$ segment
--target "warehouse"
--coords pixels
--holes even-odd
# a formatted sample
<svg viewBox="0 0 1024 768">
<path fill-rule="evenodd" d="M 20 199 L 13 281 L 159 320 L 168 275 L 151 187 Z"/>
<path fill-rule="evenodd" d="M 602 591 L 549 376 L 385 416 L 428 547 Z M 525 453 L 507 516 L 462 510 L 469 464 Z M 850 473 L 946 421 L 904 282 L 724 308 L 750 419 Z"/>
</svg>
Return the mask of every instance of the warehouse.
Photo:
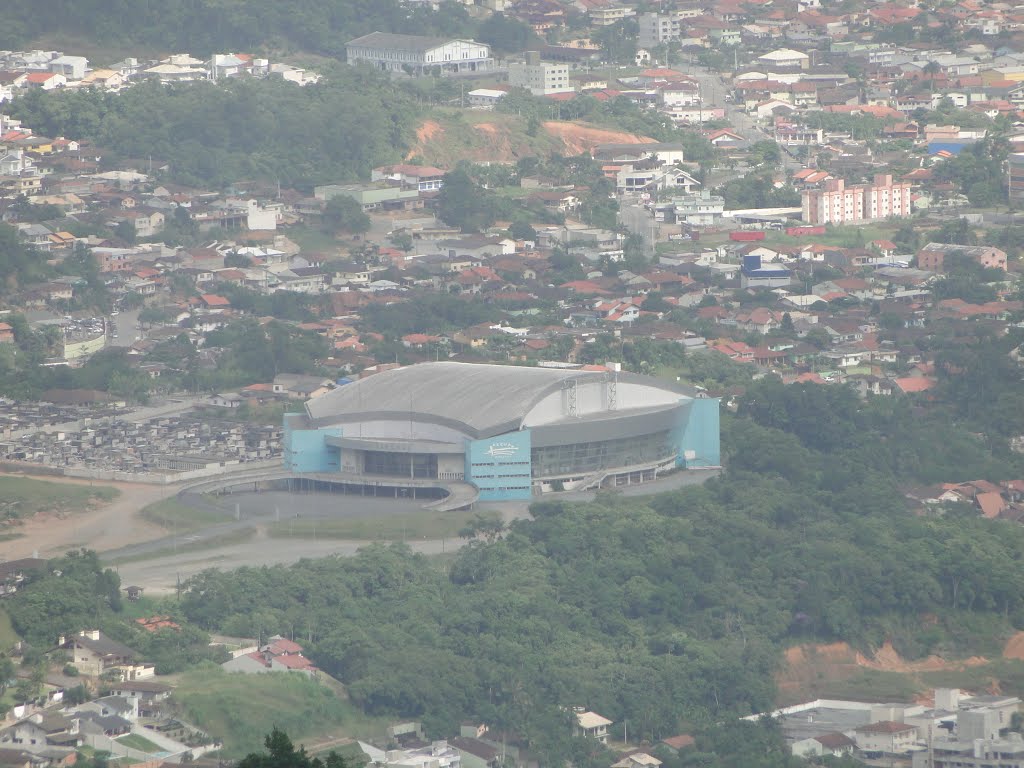
<svg viewBox="0 0 1024 768">
<path fill-rule="evenodd" d="M 471 40 L 438 38 L 378 32 L 373 32 L 346 43 L 346 59 L 349 64 L 367 63 L 383 71 L 402 72 L 420 75 L 435 71 L 445 74 L 483 71 L 493 69 L 493 61 L 488 45 Z"/>
<path fill-rule="evenodd" d="M 345 478 L 451 482 L 466 481 L 477 488 L 481 500 L 523 500 L 547 491 L 619 486 L 650 481 L 669 469 L 719 466 L 719 402 L 692 389 L 673 386 L 654 378 L 612 371 L 439 362 L 393 369 L 350 383 L 306 403 L 304 413 L 284 417 L 284 461 L 286 470 L 299 473 L 337 473 Z"/>
</svg>

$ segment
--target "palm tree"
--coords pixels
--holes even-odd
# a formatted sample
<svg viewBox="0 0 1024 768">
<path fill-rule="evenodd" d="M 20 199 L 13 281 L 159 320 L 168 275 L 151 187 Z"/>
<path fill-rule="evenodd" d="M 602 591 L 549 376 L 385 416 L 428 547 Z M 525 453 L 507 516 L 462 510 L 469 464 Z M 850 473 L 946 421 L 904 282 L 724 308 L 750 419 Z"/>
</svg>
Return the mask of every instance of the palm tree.
<svg viewBox="0 0 1024 768">
<path fill-rule="evenodd" d="M 941 65 L 935 61 L 930 61 L 923 67 L 923 74 L 927 75 L 929 80 L 929 86 L 930 92 L 934 92 L 934 82 L 935 78 L 941 71 Z"/>
</svg>

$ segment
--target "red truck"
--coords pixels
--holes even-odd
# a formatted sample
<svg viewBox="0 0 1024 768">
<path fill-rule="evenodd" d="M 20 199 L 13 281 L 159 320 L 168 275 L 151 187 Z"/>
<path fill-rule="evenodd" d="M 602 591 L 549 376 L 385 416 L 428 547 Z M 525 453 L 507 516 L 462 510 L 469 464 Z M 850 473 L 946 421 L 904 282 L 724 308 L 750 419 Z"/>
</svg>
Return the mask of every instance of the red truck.
<svg viewBox="0 0 1024 768">
<path fill-rule="evenodd" d="M 815 226 L 795 226 L 786 228 L 785 231 L 786 235 L 793 236 L 820 235 L 825 233 L 826 229 L 824 225 L 819 225 Z"/>
</svg>

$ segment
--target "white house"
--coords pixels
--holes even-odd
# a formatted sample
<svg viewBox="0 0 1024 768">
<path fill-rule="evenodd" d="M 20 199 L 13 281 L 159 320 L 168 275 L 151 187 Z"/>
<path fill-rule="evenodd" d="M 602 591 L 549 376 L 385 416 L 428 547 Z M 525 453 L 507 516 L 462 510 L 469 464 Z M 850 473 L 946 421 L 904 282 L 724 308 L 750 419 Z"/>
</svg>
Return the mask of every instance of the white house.
<svg viewBox="0 0 1024 768">
<path fill-rule="evenodd" d="M 70 81 L 82 80 L 86 75 L 88 67 L 88 60 L 84 57 L 62 55 L 52 60 L 49 65 L 50 72 L 60 74 Z"/>
<path fill-rule="evenodd" d="M 879 752 L 890 755 L 905 753 L 912 747 L 917 739 L 917 730 L 913 725 L 891 721 L 882 721 L 862 726 L 856 729 L 855 738 L 858 749 L 864 752 Z"/>
<path fill-rule="evenodd" d="M 576 712 L 576 726 L 574 729 L 574 735 L 597 739 L 601 744 L 607 744 L 608 738 L 607 727 L 612 724 L 612 721 L 594 712 Z"/>
<path fill-rule="evenodd" d="M 757 57 L 757 61 L 763 64 L 783 68 L 791 68 L 808 69 L 810 61 L 810 57 L 802 52 L 791 49 L 779 49 Z"/>
<path fill-rule="evenodd" d="M 493 89 L 482 88 L 472 90 L 467 93 L 467 104 L 471 107 L 481 109 L 493 109 L 496 104 L 508 94 L 505 91 Z"/>
</svg>

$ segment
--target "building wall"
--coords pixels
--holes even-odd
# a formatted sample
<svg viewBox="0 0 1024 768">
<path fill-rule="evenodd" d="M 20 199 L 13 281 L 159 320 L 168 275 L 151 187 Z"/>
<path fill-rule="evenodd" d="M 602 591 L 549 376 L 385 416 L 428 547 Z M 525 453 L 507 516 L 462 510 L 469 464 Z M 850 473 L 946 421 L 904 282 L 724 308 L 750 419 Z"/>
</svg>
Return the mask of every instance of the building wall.
<svg viewBox="0 0 1024 768">
<path fill-rule="evenodd" d="M 1008 160 L 1008 173 L 1009 197 L 1011 201 L 1017 201 L 1024 200 L 1024 153 L 1014 153 L 1009 155 Z"/>
<path fill-rule="evenodd" d="M 803 195 L 803 219 L 811 224 L 840 224 L 866 220 L 894 217 L 908 217 L 911 213 L 910 183 L 894 183 L 891 176 L 880 174 L 875 176 L 873 183 L 847 187 L 843 179 L 832 179 L 827 181 L 822 189 L 804 190 Z"/>
<path fill-rule="evenodd" d="M 569 78 L 569 68 L 567 64 L 542 62 L 537 64 L 521 63 L 513 63 L 509 65 L 509 85 L 515 87 L 522 87 L 530 90 L 532 94 L 537 96 L 574 91 L 575 87 Z"/>
<path fill-rule="evenodd" d="M 403 71 L 403 65 L 418 70 L 438 66 L 445 68 L 461 67 L 464 65 L 484 68 L 490 64 L 490 50 L 488 46 L 474 41 L 464 40 L 453 40 L 428 50 L 420 49 L 414 50 L 356 45 L 346 46 L 346 56 L 349 63 L 367 62 L 387 71 Z"/>
<path fill-rule="evenodd" d="M 699 398 L 692 401 L 681 439 L 679 465 L 688 468 L 715 467 L 721 466 L 720 437 L 720 400 L 716 398 Z"/>
<path fill-rule="evenodd" d="M 327 436 L 342 436 L 342 427 L 331 427 L 320 429 L 297 430 L 289 427 L 286 421 L 283 431 L 283 439 L 284 467 L 290 471 L 316 473 L 339 472 L 341 468 L 341 451 L 326 445 Z"/>
<path fill-rule="evenodd" d="M 888 754 L 896 754 L 904 752 L 916 742 L 916 729 L 911 729 L 900 733 L 869 733 L 857 732 L 855 737 L 858 749 L 862 751 L 878 751 Z"/>
<path fill-rule="evenodd" d="M 90 355 L 103 349 L 106 343 L 106 335 L 102 334 L 93 338 L 75 342 L 65 342 L 64 347 L 64 359 L 69 360 L 78 359 Z"/>
<path fill-rule="evenodd" d="M 532 495 L 531 438 L 530 430 L 520 430 L 491 438 L 471 441 L 467 449 L 465 467 L 465 478 L 478 487 L 481 501 L 529 500 Z"/>
</svg>

